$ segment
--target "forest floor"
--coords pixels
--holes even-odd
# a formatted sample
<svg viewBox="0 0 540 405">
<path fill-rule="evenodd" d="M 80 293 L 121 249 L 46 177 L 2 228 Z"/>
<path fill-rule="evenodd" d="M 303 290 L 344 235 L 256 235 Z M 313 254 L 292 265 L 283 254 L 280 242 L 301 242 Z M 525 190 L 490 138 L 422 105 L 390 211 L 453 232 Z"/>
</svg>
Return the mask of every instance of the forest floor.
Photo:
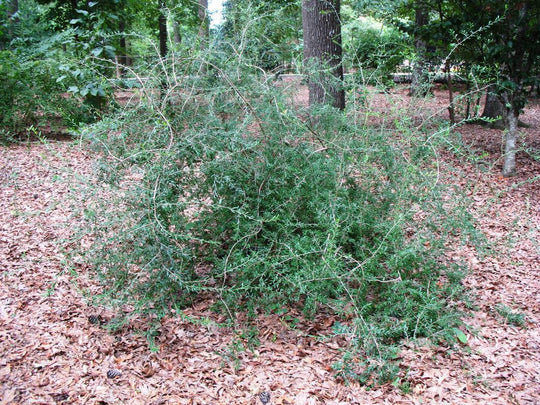
<svg viewBox="0 0 540 405">
<path fill-rule="evenodd" d="M 152 353 L 137 321 L 112 334 L 105 327 L 112 314 L 107 308 L 90 306 L 90 297 L 101 291 L 88 265 L 72 268 L 64 256 L 73 246 L 70 239 L 79 222 L 86 203 L 79 190 L 94 179 L 95 157 L 76 142 L 36 142 L 0 148 L 0 404 L 257 404 L 260 391 L 270 391 L 272 404 L 410 404 L 433 403 L 464 404 L 539 404 L 540 396 L 540 162 L 524 151 L 518 154 L 518 176 L 508 179 L 500 177 L 501 131 L 470 124 L 455 128 L 471 150 L 459 159 L 447 152 L 441 154 L 443 178 L 465 189 L 471 198 L 470 210 L 478 220 L 478 227 L 492 244 L 493 255 L 481 255 L 468 247 L 458 247 L 454 253 L 468 262 L 471 270 L 464 280 L 477 307 L 466 319 L 468 343 L 460 348 L 424 346 L 410 342 L 402 348 L 402 372 L 408 388 L 389 385 L 367 389 L 355 383 L 345 384 L 334 377 L 331 365 L 340 358 L 339 340 L 318 340 L 311 336 L 331 325 L 334 319 L 319 317 L 310 322 L 301 320 L 294 328 L 278 315 L 259 318 L 260 344 L 247 351 L 243 341 L 229 329 L 215 326 L 222 319 L 210 311 L 211 301 L 203 301 L 184 311 L 184 316 L 166 319 L 155 341 L 160 350 Z M 410 99 L 402 87 L 384 95 L 372 90 L 365 101 L 375 111 L 399 111 L 416 119 L 438 114 L 445 118 L 446 93 L 437 91 L 435 96 L 422 101 Z M 537 99 L 529 105 L 521 119 L 530 126 L 521 130 L 524 143 L 538 156 L 540 149 L 540 105 Z M 111 379 L 106 375 L 111 369 L 122 373 Z M 305 102 L 306 90 L 302 89 L 298 102 Z M 287 316 L 301 319 L 301 315 L 291 312 Z M 187 317 L 201 321 L 188 323 Z"/>
</svg>

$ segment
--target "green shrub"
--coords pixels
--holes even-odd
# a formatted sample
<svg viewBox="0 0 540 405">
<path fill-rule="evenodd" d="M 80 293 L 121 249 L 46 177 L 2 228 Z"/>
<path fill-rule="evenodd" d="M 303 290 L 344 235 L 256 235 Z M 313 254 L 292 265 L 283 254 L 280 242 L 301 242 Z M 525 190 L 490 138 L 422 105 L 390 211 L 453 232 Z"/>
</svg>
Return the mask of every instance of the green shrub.
<svg viewBox="0 0 540 405">
<path fill-rule="evenodd" d="M 218 69 L 212 62 L 175 56 L 173 85 L 159 92 L 164 72 L 147 72 L 151 79 L 139 91 L 140 103 L 121 111 L 84 130 L 83 135 L 103 156 L 101 163 L 103 179 L 113 186 L 117 200 L 87 208 L 96 242 L 92 250 L 85 252 L 103 279 L 108 302 L 132 302 L 138 311 L 164 316 L 172 308 L 180 308 L 202 292 L 215 297 L 219 307 L 231 316 L 240 308 L 251 313 L 274 310 L 277 304 L 299 305 L 309 317 L 321 309 L 357 319 L 342 330 L 357 337 L 353 346 L 372 357 L 383 345 L 387 354 L 400 339 L 427 336 L 442 338 L 445 330 L 460 324 L 453 306 L 459 293 L 459 269 L 443 257 L 446 246 L 465 234 L 466 217 L 450 209 L 451 196 L 437 180 L 435 134 L 429 137 L 410 129 L 405 121 L 393 129 L 367 128 L 362 117 L 344 114 L 329 107 L 305 111 L 293 103 L 284 90 L 260 80 L 255 71 L 238 60 Z M 363 367 L 370 372 L 376 363 Z M 384 374 L 396 369 L 389 365 Z"/>
<path fill-rule="evenodd" d="M 17 139 L 30 128 L 45 128 L 49 131 L 59 131 L 63 125 L 75 126 L 82 121 L 88 121 L 90 110 L 82 104 L 78 98 L 68 95 L 64 84 L 59 82 L 60 72 L 60 64 L 50 59 L 33 59 L 24 57 L 12 51 L 0 51 L 0 74 L 2 78 L 2 92 L 0 92 L 0 126 L 2 133 L 0 140 L 4 142 Z"/>
<path fill-rule="evenodd" d="M 10 28 L 7 32 L 0 32 L 0 49 L 9 49 L 0 51 L 0 74 L 2 78 L 2 91 L 0 95 L 0 140 L 4 142 L 15 141 L 23 136 L 27 136 L 30 128 L 45 134 L 65 131 L 66 127 L 77 127 L 80 123 L 93 122 L 110 99 L 110 87 L 105 79 L 112 69 L 107 60 L 99 60 L 94 57 L 101 55 L 99 51 L 113 49 L 96 40 L 90 45 L 91 30 L 77 30 L 67 29 L 59 31 L 57 12 L 63 12 L 52 4 L 41 5 L 34 1 L 24 1 L 19 4 L 16 24 L 12 20 Z M 104 37 L 97 32 L 94 37 Z M 98 29 L 94 23 L 93 28 Z"/>
<path fill-rule="evenodd" d="M 344 25 L 343 32 L 344 44 L 344 53 L 347 65 L 353 67 L 360 67 L 368 70 L 377 72 L 377 77 L 383 77 L 395 71 L 396 67 L 399 65 L 412 54 L 410 40 L 401 32 L 395 27 L 385 25 L 369 17 L 356 17 L 353 15 L 348 23 Z"/>
</svg>

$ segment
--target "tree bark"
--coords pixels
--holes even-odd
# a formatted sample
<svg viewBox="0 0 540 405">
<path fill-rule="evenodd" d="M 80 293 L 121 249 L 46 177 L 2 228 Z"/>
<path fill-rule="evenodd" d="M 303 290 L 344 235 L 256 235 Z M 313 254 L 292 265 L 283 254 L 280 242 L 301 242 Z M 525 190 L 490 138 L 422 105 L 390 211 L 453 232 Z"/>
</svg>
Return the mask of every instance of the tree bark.
<svg viewBox="0 0 540 405">
<path fill-rule="evenodd" d="M 174 20 L 173 25 L 173 40 L 175 44 L 181 44 L 182 40 L 182 38 L 180 30 L 180 26 L 178 22 Z"/>
<path fill-rule="evenodd" d="M 409 94 L 411 96 L 426 96 L 431 91 L 428 74 L 428 65 L 426 61 L 427 45 L 423 39 L 420 30 L 429 23 L 429 15 L 423 6 L 417 5 L 415 9 L 415 25 L 414 44 L 416 52 L 416 59 L 413 66 L 411 86 Z"/>
<path fill-rule="evenodd" d="M 340 0 L 303 0 L 302 9 L 303 34 L 304 42 L 304 64 L 308 72 L 309 100 L 310 106 L 318 104 L 329 104 L 341 110 L 345 109 L 345 95 L 343 87 L 343 76 L 340 8 Z"/>
<path fill-rule="evenodd" d="M 505 124 L 506 116 L 506 109 L 499 97 L 496 93 L 496 85 L 490 85 L 487 90 L 486 98 L 486 102 L 484 108 L 481 118 L 490 120 L 489 125 L 494 128 L 503 129 Z"/>
<path fill-rule="evenodd" d="M 162 61 L 164 67 L 163 61 L 166 57 L 168 52 L 168 48 L 167 44 L 168 40 L 167 25 L 167 19 L 165 13 L 165 2 L 161 0 L 158 19 L 159 35 L 159 50 Z M 161 79 L 160 98 L 162 100 L 166 99 L 166 92 L 167 84 L 166 75 L 164 74 Z"/>
<path fill-rule="evenodd" d="M 165 3 L 160 1 L 160 7 L 158 20 L 159 32 L 159 47 L 160 55 L 162 58 L 166 57 L 168 51 L 167 42 L 168 38 L 167 33 L 167 22 L 165 14 Z"/>
<path fill-rule="evenodd" d="M 501 98 L 507 113 L 506 118 L 505 149 L 503 172 L 503 176 L 507 177 L 515 175 L 516 171 L 516 148 L 518 132 L 520 110 L 523 108 L 526 102 L 526 97 L 524 91 L 524 83 L 527 76 L 531 70 L 537 57 L 537 52 L 532 52 L 525 47 L 518 45 L 533 40 L 527 36 L 527 28 L 532 23 L 538 22 L 529 12 L 530 2 L 524 1 L 516 4 L 516 10 L 518 10 L 518 17 L 510 26 L 510 30 L 508 35 L 503 37 L 503 43 L 516 42 L 513 46 L 505 69 L 507 80 L 513 83 L 511 90 L 502 93 Z"/>
<path fill-rule="evenodd" d="M 208 0 L 199 0 L 198 12 L 198 16 L 200 21 L 199 32 L 199 37 L 201 41 L 201 48 L 204 48 L 209 36 L 209 32 L 208 9 Z"/>
<path fill-rule="evenodd" d="M 516 148 L 518 129 L 518 114 L 514 108 L 510 107 L 507 116 L 507 128 L 505 136 L 505 148 L 503 170 L 502 172 L 503 176 L 508 177 L 514 176 L 516 173 Z"/>
</svg>

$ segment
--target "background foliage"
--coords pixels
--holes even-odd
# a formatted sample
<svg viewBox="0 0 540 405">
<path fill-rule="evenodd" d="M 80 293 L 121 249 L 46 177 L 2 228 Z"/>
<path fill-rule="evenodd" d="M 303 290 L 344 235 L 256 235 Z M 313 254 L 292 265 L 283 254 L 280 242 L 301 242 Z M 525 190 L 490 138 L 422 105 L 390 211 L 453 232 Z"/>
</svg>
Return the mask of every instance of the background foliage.
<svg viewBox="0 0 540 405">
<path fill-rule="evenodd" d="M 252 63 L 268 71 L 274 70 L 278 72 L 285 71 L 295 72 L 301 61 L 302 50 L 301 46 L 302 38 L 301 6 L 298 0 L 282 0 L 270 2 L 262 2 L 250 0 L 228 0 L 225 4 L 224 14 L 225 22 L 220 29 L 220 34 L 225 40 L 223 45 L 232 47 L 232 52 L 242 49 L 242 58 L 249 57 Z"/>
<path fill-rule="evenodd" d="M 363 16 L 357 11 L 350 7 L 344 6 L 342 12 L 345 23 L 343 29 L 345 64 L 349 67 L 376 70 L 375 76 L 384 78 L 395 71 L 406 59 L 411 60 L 413 55 L 411 41 L 407 35 L 392 25 L 381 22 L 369 16 Z"/>
<path fill-rule="evenodd" d="M 104 76 L 110 68 L 103 69 L 103 65 L 92 58 L 99 56 L 96 51 L 100 45 L 92 46 L 91 35 L 83 36 L 79 30 L 68 27 L 57 31 L 55 21 L 47 21 L 47 17 L 53 8 L 52 5 L 41 5 L 31 0 L 19 2 L 16 24 L 13 20 L 4 22 L 8 28 L 2 32 L 1 42 L 6 49 L 0 52 L 0 72 L 3 78 L 0 108 L 0 121 L 2 128 L 1 141 L 7 142 L 16 140 L 30 128 L 47 133 L 56 133 L 65 131 L 66 126 L 74 128 L 81 124 L 94 120 L 107 103 L 107 91 L 109 87 Z"/>
</svg>

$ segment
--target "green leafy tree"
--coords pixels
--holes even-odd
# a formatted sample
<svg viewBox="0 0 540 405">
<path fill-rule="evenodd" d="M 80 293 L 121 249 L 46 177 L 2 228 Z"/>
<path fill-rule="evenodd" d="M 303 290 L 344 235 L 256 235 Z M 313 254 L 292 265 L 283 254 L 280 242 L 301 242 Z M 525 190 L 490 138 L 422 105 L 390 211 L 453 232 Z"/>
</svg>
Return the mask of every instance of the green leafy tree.
<svg viewBox="0 0 540 405">
<path fill-rule="evenodd" d="M 68 29 L 64 32 L 56 32 L 55 27 L 46 18 L 52 7 L 48 5 L 41 5 L 32 0 L 20 0 L 18 4 L 17 17 L 19 21 L 12 37 L 4 38 L 10 40 L 5 42 L 6 50 L 0 52 L 0 75 L 3 79 L 0 106 L 0 141 L 9 142 L 26 137 L 28 133 L 43 131 L 45 133 L 59 131 L 62 126 L 74 127 L 83 122 L 87 122 L 92 119 L 92 106 L 82 100 L 88 101 L 91 96 L 91 92 L 98 89 L 86 87 L 88 97 L 82 97 L 82 92 L 65 98 L 65 91 L 71 87 L 83 88 L 78 78 L 90 77 L 87 67 L 80 63 L 79 59 L 74 61 L 71 54 L 63 49 L 64 45 L 73 41 L 73 29 Z"/>
<path fill-rule="evenodd" d="M 440 42 L 446 39 L 437 33 L 434 24 L 439 21 L 440 11 L 436 4 L 437 0 L 399 0 L 391 2 L 380 0 L 356 0 L 351 3 L 356 11 L 362 15 L 375 17 L 390 26 L 400 30 L 405 36 L 411 40 L 414 52 L 402 45 L 402 50 L 412 62 L 412 81 L 410 91 L 410 95 L 426 95 L 430 90 L 429 70 L 431 66 L 437 65 L 443 56 L 436 54 L 435 50 L 447 47 Z"/>
<path fill-rule="evenodd" d="M 482 30 L 478 37 L 484 44 L 482 51 L 472 55 L 474 62 L 486 68 L 489 81 L 495 84 L 495 93 L 506 109 L 506 132 L 503 176 L 513 176 L 516 171 L 516 157 L 518 124 L 519 116 L 527 101 L 527 87 L 536 81 L 540 64 L 540 3 L 533 1 L 522 1 L 514 0 L 502 3 L 497 1 L 477 1 L 467 2 L 461 1 L 457 4 L 463 12 L 464 23 L 475 30 Z"/>
<path fill-rule="evenodd" d="M 494 0 L 475 0 L 471 1 L 457 0 L 438 0 L 430 4 L 432 14 L 438 17 L 426 26 L 425 36 L 441 50 L 447 63 L 452 59 L 477 66 L 481 69 L 484 81 L 492 85 L 490 91 L 504 107 L 503 113 L 506 125 L 503 176 L 514 176 L 516 169 L 515 158 L 519 116 L 527 101 L 527 89 L 538 80 L 540 40 L 540 6 L 539 2 L 514 0 L 505 2 Z"/>
<path fill-rule="evenodd" d="M 487 106 L 486 113 L 491 114 L 502 113 L 506 126 L 503 176 L 511 176 L 515 174 L 515 157 L 519 116 L 527 101 L 528 87 L 535 86 L 538 81 L 540 38 L 540 3 L 536 1 L 513 0 L 504 2 L 497 0 L 410 0 L 386 7 L 382 2 L 375 0 L 356 1 L 356 6 L 368 8 L 376 15 L 390 15 L 389 9 L 394 15 L 393 21 L 402 29 L 415 37 L 417 53 L 416 59 L 438 66 L 443 62 L 448 69 L 452 64 L 464 64 L 476 67 L 484 83 L 490 84 L 488 101 L 494 104 Z M 450 113 L 452 118 L 453 112 L 451 99 Z"/>
<path fill-rule="evenodd" d="M 8 4 L 7 10 L 8 10 L 9 32 L 9 34 L 12 38 L 13 36 L 19 21 L 18 13 L 19 9 L 19 4 L 18 0 L 10 0 Z"/>
</svg>

